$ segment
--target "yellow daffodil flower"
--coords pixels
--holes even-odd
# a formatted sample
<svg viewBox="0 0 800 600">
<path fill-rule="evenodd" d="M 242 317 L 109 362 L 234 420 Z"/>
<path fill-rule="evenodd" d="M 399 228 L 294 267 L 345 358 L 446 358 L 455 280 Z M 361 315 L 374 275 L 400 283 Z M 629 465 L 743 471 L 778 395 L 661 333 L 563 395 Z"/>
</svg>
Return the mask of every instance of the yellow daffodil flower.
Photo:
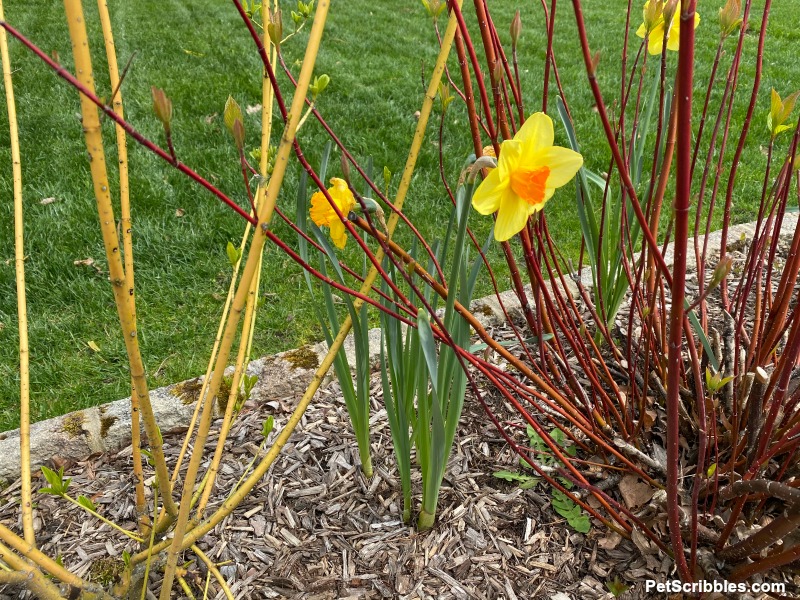
<svg viewBox="0 0 800 600">
<path fill-rule="evenodd" d="M 657 55 L 663 53 L 663 48 L 665 28 L 665 22 L 662 3 L 658 2 L 651 7 L 652 0 L 648 0 L 644 5 L 644 21 L 637 30 L 636 35 L 643 39 L 648 35 L 648 52 L 652 55 Z M 679 51 L 680 5 L 674 7 L 674 12 L 667 31 L 667 49 L 673 51 Z M 695 11 L 694 28 L 698 27 L 700 20 L 700 14 Z"/>
<path fill-rule="evenodd" d="M 322 192 L 318 191 L 312 195 L 311 201 L 310 216 L 313 222 L 318 226 L 327 226 L 330 230 L 330 236 L 335 245 L 340 249 L 344 248 L 347 239 L 345 226 Z M 330 182 L 332 187 L 328 188 L 328 192 L 338 208 L 345 218 L 355 205 L 356 201 L 346 182 L 339 178 L 332 178 Z"/>
<path fill-rule="evenodd" d="M 544 113 L 538 112 L 528 118 L 512 140 L 506 140 L 502 142 L 498 166 L 492 170 L 473 195 L 472 204 L 476 211 L 484 215 L 497 214 L 494 235 L 498 241 L 506 241 L 524 228 L 529 216 L 541 210 L 557 188 L 567 184 L 583 165 L 583 158 L 579 153 L 566 148 L 553 146 L 554 134 L 552 119 Z"/>
</svg>

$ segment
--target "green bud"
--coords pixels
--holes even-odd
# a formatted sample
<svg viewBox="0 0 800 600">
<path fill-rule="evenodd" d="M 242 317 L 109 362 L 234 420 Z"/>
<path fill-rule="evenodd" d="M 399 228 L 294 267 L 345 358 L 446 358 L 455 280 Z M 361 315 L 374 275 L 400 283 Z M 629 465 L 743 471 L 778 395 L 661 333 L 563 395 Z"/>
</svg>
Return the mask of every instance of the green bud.
<svg viewBox="0 0 800 600">
<path fill-rule="evenodd" d="M 392 173 L 388 167 L 389 166 L 384 166 L 383 171 L 383 175 L 385 186 L 388 190 L 392 177 Z"/>
<path fill-rule="evenodd" d="M 272 43 L 280 50 L 280 44 L 283 37 L 281 14 L 280 8 L 274 12 L 269 12 L 270 22 L 267 28 L 269 37 Z"/>
<path fill-rule="evenodd" d="M 733 257 L 729 255 L 723 258 L 717 265 L 714 270 L 708 286 L 708 292 L 714 290 L 730 272 L 733 264 Z"/>
<path fill-rule="evenodd" d="M 170 129 L 173 112 L 171 100 L 166 95 L 164 91 L 155 87 L 151 87 L 153 101 L 153 105 L 156 116 L 162 123 L 168 134 Z"/>
<path fill-rule="evenodd" d="M 440 82 L 438 87 L 439 95 L 442 105 L 442 110 L 445 111 L 454 98 L 451 93 L 449 85 L 445 82 Z"/>
<path fill-rule="evenodd" d="M 233 97 L 229 96 L 226 102 L 223 115 L 225 125 L 231 133 L 237 146 L 240 150 L 243 148 L 245 135 L 243 114 L 240 107 Z"/>
<path fill-rule="evenodd" d="M 340 161 L 343 178 L 349 185 L 350 183 L 350 164 L 345 154 L 340 155 Z"/>
<path fill-rule="evenodd" d="M 330 78 L 327 74 L 323 74 L 319 76 L 315 76 L 313 83 L 308 87 L 312 95 L 312 99 L 316 99 L 316 97 L 322 93 L 327 87 L 330 82 Z"/>
<path fill-rule="evenodd" d="M 726 37 L 735 31 L 742 22 L 742 19 L 739 17 L 741 9 L 741 0 L 727 0 L 725 6 L 719 10 L 719 19 L 721 36 Z"/>
<path fill-rule="evenodd" d="M 512 49 L 516 49 L 519 37 L 521 33 L 521 28 L 522 28 L 520 11 L 517 10 L 512 20 L 510 28 L 511 41 L 512 45 Z"/>
<path fill-rule="evenodd" d="M 442 0 L 421 0 L 423 5 L 426 9 L 429 15 L 435 22 L 438 18 L 446 7 L 446 3 Z"/>
</svg>

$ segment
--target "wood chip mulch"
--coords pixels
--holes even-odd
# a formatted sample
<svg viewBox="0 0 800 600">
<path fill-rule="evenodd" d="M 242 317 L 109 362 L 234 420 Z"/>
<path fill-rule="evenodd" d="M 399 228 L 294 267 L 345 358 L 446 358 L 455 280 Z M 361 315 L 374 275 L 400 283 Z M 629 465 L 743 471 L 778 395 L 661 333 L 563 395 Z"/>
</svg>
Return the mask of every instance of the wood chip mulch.
<svg viewBox="0 0 800 600">
<path fill-rule="evenodd" d="M 385 410 L 374 398 L 372 424 L 374 477 L 367 481 L 362 474 L 345 406 L 335 383 L 320 392 L 276 462 L 245 503 L 204 538 L 198 546 L 219 566 L 237 600 L 254 598 L 341 599 L 381 598 L 494 599 L 551 598 L 558 600 L 613 597 L 604 584 L 616 578 L 634 587 L 621 598 L 644 598 L 643 578 L 663 578 L 672 568 L 668 559 L 639 553 L 633 543 L 611 534 L 596 522 L 587 536 L 576 532 L 551 510 L 549 491 L 540 486 L 527 491 L 492 476 L 493 471 L 517 468 L 517 461 L 477 404 L 467 401 L 441 493 L 437 523 L 431 531 L 422 534 L 401 522 L 402 495 L 391 449 L 391 437 Z M 37 493 L 36 528 L 38 546 L 52 556 L 57 556 L 77 575 L 104 582 L 111 580 L 125 550 L 135 554 L 136 544 L 62 499 Z M 100 513 L 131 530 L 135 530 L 130 446 L 117 454 L 94 456 L 83 462 L 64 465 L 73 495 L 86 494 L 99 508 Z M 295 402 L 289 399 L 260 406 L 246 404 L 229 437 L 217 489 L 230 490 L 259 449 L 263 419 L 273 414 L 276 432 L 286 422 Z M 19 481 L 0 493 L 0 521 L 21 532 L 18 515 Z M 186 551 L 187 580 L 201 599 L 206 578 L 205 565 Z M 172 431 L 164 435 L 167 460 L 173 465 L 184 435 Z M 0 588 L 0 598 L 27 598 L 26 593 Z M 208 598 L 225 598 L 212 577 Z M 150 575 L 150 589 L 157 592 L 162 573 Z M 217 438 L 212 435 L 206 446 L 206 457 L 211 457 Z M 46 485 L 42 478 L 36 478 L 35 489 Z M 412 483 L 420 489 L 419 473 Z"/>
</svg>

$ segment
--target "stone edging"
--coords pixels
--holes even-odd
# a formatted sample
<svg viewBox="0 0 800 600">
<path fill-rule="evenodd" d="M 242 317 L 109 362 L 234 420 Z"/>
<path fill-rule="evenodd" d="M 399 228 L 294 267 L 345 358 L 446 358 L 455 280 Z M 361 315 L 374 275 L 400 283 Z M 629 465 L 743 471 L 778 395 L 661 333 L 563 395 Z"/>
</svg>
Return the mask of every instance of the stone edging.
<svg viewBox="0 0 800 600">
<path fill-rule="evenodd" d="M 31 466 L 34 471 L 54 457 L 72 461 L 82 460 L 92 454 L 118 451 L 130 444 L 130 399 L 127 398 L 92 408 L 79 411 L 31 424 Z M 248 365 L 247 374 L 258 376 L 258 381 L 251 393 L 251 399 L 258 403 L 280 402 L 303 394 L 317 367 L 328 351 L 324 342 L 257 359 Z M 187 428 L 195 408 L 201 380 L 197 378 L 151 390 L 150 397 L 157 422 L 164 433 Z M 0 433 L 0 480 L 13 481 L 18 477 L 20 460 L 19 429 Z M 484 326 L 497 325 L 505 319 L 497 297 L 492 295 L 474 301 L 470 308 Z M 509 316 L 516 317 L 522 313 L 515 293 L 510 290 L 499 294 Z M 753 239 L 755 222 L 731 227 L 728 240 L 737 240 L 744 236 Z M 380 346 L 380 329 L 374 329 L 369 332 L 370 357 L 377 358 Z M 781 235 L 793 235 L 798 219 L 798 214 L 785 214 Z M 709 240 L 709 248 L 718 248 L 721 241 L 721 232 L 711 232 Z M 581 273 L 582 283 L 588 287 L 592 284 L 591 271 L 586 267 Z M 345 344 L 345 349 L 353 365 L 354 345 L 350 337 Z M 693 243 L 690 239 L 688 259 L 690 266 L 694 260 Z M 665 259 L 668 265 L 672 263 L 672 248 L 668 247 Z M 567 281 L 568 292 L 575 294 L 577 289 L 572 282 Z"/>
</svg>

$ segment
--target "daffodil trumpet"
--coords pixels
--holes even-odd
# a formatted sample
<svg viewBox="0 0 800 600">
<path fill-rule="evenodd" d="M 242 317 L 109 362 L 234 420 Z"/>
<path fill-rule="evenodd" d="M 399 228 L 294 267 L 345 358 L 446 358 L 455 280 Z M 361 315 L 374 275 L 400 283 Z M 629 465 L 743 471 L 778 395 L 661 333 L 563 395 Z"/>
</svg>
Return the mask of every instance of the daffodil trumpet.
<svg viewBox="0 0 800 600">
<path fill-rule="evenodd" d="M 521 231 L 525 226 L 529 216 L 541 210 L 557 189 L 572 180 L 583 164 L 582 155 L 570 149 L 553 145 L 554 132 L 552 119 L 544 113 L 538 111 L 528 118 L 513 138 L 502 142 L 496 168 L 492 169 L 473 195 L 472 204 L 476 211 L 484 215 L 497 214 L 494 233 L 497 241 L 506 241 Z"/>
</svg>

